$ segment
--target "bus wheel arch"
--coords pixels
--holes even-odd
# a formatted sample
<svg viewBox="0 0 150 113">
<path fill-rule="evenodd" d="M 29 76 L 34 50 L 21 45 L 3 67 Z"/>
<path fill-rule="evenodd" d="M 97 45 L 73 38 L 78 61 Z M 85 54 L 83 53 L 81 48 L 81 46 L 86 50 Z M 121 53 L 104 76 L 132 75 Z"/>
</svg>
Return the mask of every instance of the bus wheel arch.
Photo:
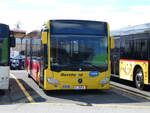
<svg viewBox="0 0 150 113">
<path fill-rule="evenodd" d="M 141 66 L 137 65 L 136 65 L 134 69 L 133 75 L 133 79 L 136 87 L 137 88 L 141 90 L 144 89 L 144 79 L 143 70 Z"/>
</svg>

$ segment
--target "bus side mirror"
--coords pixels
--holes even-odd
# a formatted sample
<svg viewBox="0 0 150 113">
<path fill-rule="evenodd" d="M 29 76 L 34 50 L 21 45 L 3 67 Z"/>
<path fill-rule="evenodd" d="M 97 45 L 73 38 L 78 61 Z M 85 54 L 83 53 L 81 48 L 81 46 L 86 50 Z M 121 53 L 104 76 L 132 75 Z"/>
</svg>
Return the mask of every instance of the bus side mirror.
<svg viewBox="0 0 150 113">
<path fill-rule="evenodd" d="M 16 38 L 14 37 L 10 37 L 10 47 L 15 47 L 16 45 Z"/>
<path fill-rule="evenodd" d="M 115 46 L 115 41 L 114 37 L 110 37 L 110 43 L 111 45 L 110 46 L 112 50 Z"/>
<path fill-rule="evenodd" d="M 47 44 L 48 40 L 48 30 L 44 30 L 43 32 L 42 30 L 42 44 Z"/>
</svg>

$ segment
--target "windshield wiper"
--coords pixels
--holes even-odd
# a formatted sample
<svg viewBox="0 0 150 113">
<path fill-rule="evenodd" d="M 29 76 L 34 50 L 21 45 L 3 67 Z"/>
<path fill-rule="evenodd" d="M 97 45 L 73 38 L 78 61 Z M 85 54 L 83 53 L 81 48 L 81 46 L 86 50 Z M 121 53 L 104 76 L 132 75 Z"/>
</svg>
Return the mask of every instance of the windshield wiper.
<svg viewBox="0 0 150 113">
<path fill-rule="evenodd" d="M 88 62 L 84 62 L 83 64 L 82 62 L 82 66 L 89 66 L 93 68 L 94 70 L 98 71 L 99 67 L 96 66 Z"/>
</svg>

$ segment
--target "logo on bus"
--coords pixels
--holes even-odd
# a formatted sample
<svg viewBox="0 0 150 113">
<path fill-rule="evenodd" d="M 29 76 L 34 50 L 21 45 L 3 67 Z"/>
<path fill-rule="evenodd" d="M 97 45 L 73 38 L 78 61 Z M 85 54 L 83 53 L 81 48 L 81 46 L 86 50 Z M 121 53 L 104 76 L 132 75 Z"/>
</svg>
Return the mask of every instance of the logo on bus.
<svg viewBox="0 0 150 113">
<path fill-rule="evenodd" d="M 99 72 L 95 71 L 92 72 L 91 73 L 90 71 L 89 76 L 94 77 L 98 76 L 99 74 Z"/>
<path fill-rule="evenodd" d="M 132 64 L 124 64 L 123 70 L 126 75 L 127 75 L 131 74 L 132 70 Z"/>
<path fill-rule="evenodd" d="M 68 74 L 64 73 L 61 73 L 61 76 L 83 76 L 83 74 L 82 73 L 78 74 L 74 73 L 66 73 Z"/>
</svg>

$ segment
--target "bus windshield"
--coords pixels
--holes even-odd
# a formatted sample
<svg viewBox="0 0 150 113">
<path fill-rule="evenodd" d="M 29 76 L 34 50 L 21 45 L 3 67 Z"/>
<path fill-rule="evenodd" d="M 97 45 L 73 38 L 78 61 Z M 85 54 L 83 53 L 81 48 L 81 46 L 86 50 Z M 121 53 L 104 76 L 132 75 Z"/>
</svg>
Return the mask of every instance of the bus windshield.
<svg viewBox="0 0 150 113">
<path fill-rule="evenodd" d="M 9 27 L 5 25 L 1 24 L 0 25 L 0 65 L 8 65 L 9 57 L 9 48 L 8 50 L 9 44 Z"/>
<path fill-rule="evenodd" d="M 9 59 L 8 56 L 9 58 L 8 49 L 8 39 L 5 39 L 1 40 L 0 38 L 0 65 L 8 65 L 8 61 Z"/>
<path fill-rule="evenodd" d="M 107 33 L 107 23 L 103 22 L 91 21 L 86 21 L 78 20 L 74 21 L 70 20 L 53 20 L 51 26 L 51 59 L 51 66 L 52 70 L 57 70 L 62 71 L 60 70 L 73 71 L 102 71 L 102 72 L 107 70 L 107 63 L 108 57 L 107 53 L 108 48 L 107 39 L 108 34 Z"/>
<path fill-rule="evenodd" d="M 58 69 L 61 70 L 66 70 L 71 71 L 69 70 L 76 71 L 105 71 L 107 68 L 107 46 L 107 37 L 105 36 L 95 36 L 77 35 L 57 35 L 53 36 L 52 34 L 51 39 L 51 64 L 52 70 Z"/>
<path fill-rule="evenodd" d="M 7 25 L 1 24 L 0 25 L 0 39 L 4 38 L 8 38 L 9 36 L 9 27 Z"/>
</svg>

